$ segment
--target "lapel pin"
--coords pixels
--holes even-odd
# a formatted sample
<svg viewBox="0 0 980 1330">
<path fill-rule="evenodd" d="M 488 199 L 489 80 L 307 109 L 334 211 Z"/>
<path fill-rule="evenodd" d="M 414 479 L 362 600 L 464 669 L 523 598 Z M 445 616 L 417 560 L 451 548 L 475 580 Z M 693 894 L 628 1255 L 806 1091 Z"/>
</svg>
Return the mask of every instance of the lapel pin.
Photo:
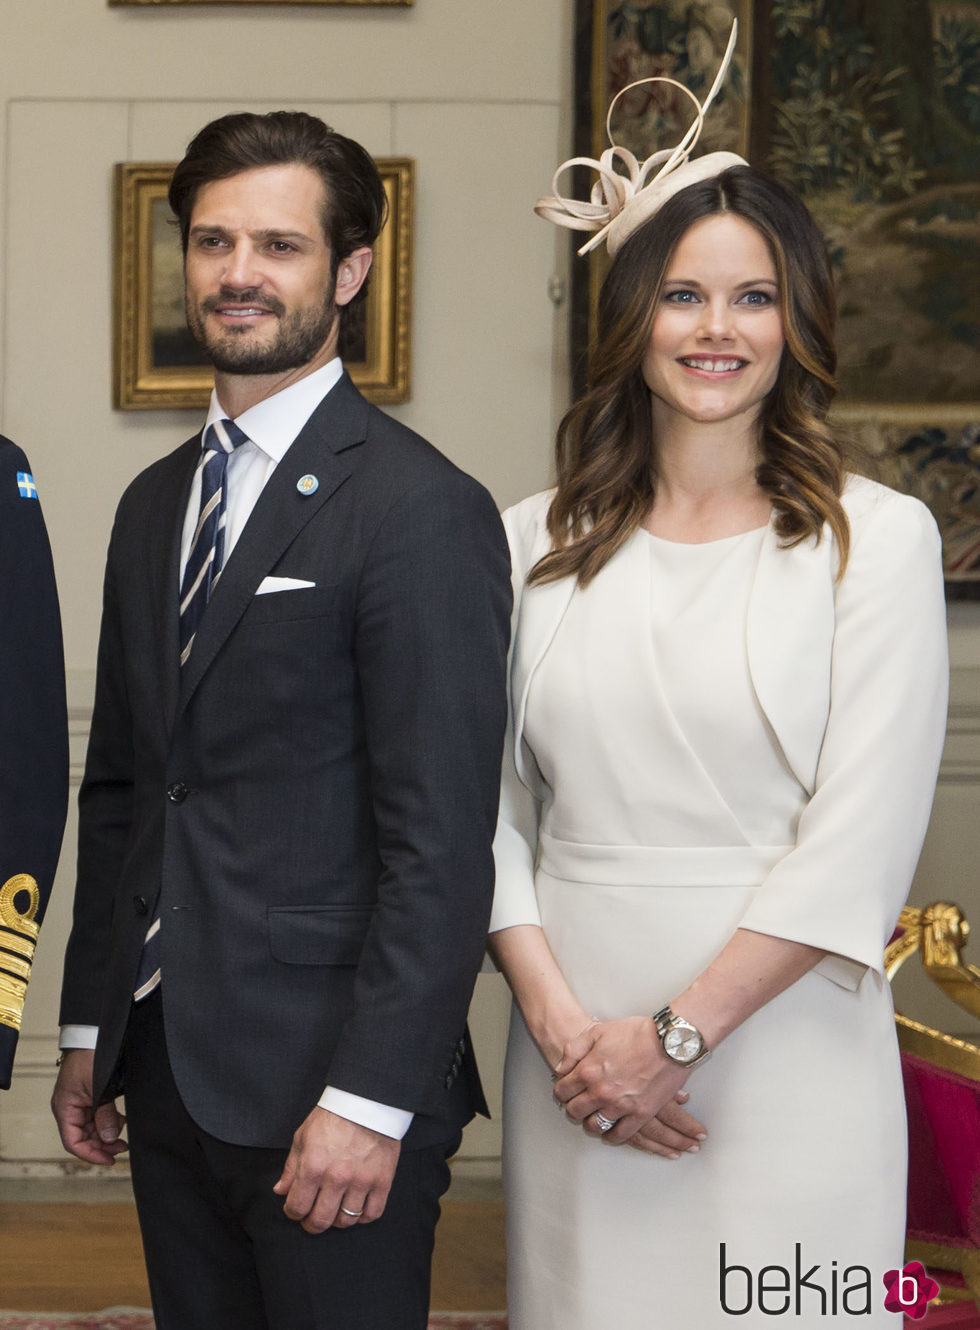
<svg viewBox="0 0 980 1330">
<path fill-rule="evenodd" d="M 301 495 L 308 496 L 316 492 L 319 486 L 319 482 L 316 476 L 310 474 L 306 474 L 300 478 L 297 482 L 296 488 Z"/>
</svg>

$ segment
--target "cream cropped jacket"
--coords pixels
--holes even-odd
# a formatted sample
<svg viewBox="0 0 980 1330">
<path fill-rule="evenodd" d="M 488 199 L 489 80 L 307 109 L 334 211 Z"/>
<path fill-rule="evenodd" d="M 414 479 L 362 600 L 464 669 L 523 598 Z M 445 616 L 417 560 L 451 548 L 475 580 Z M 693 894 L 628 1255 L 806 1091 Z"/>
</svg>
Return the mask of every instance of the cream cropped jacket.
<svg viewBox="0 0 980 1330">
<path fill-rule="evenodd" d="M 944 738 L 948 685 L 945 607 L 939 534 L 931 514 L 921 502 L 860 477 L 850 477 L 842 499 L 851 527 L 851 551 L 844 578 L 835 583 L 838 550 L 828 531 L 793 548 L 782 548 L 771 524 L 766 533 L 750 596 L 747 623 L 747 659 L 756 695 L 793 772 L 810 797 L 799 821 L 795 846 L 768 872 L 741 922 L 743 927 L 821 948 L 830 953 L 816 968 L 829 979 L 853 991 L 869 969 L 883 976 L 883 951 L 908 892 L 927 827 Z M 527 587 L 526 574 L 551 546 L 545 523 L 553 490 L 529 497 L 503 514 L 513 563 L 514 619 L 509 682 L 511 708 L 495 848 L 497 879 L 491 931 L 539 921 L 534 885 L 539 814 L 548 792 L 523 734 L 528 688 L 576 589 L 573 578 Z"/>
</svg>

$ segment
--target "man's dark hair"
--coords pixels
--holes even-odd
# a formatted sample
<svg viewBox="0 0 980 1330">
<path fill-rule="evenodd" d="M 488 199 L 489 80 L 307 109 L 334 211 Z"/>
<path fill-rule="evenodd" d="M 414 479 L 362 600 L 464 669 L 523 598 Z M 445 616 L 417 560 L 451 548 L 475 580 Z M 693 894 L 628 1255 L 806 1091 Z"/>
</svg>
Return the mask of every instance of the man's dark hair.
<svg viewBox="0 0 980 1330">
<path fill-rule="evenodd" d="M 191 214 L 200 187 L 256 168 L 295 164 L 307 166 L 319 174 L 325 189 L 324 231 L 331 248 L 331 274 L 335 279 L 340 261 L 359 247 L 373 245 L 387 217 L 387 198 L 377 166 L 364 148 L 306 112 L 280 111 L 263 114 L 244 112 L 223 116 L 205 125 L 191 141 L 184 156 L 174 171 L 169 188 L 169 203 L 178 221 L 183 251 L 187 251 Z M 365 282 L 356 299 L 362 299 L 368 286 Z"/>
</svg>

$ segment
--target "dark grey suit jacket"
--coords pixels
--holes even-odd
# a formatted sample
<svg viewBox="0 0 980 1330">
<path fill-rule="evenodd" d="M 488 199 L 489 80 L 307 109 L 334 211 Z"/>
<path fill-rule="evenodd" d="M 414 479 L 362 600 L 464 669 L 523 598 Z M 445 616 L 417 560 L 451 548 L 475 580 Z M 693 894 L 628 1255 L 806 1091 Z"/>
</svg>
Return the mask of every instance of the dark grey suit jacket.
<svg viewBox="0 0 980 1330">
<path fill-rule="evenodd" d="M 509 558 L 499 518 L 488 493 L 419 437 L 367 404 L 345 375 L 321 404 L 272 475 L 223 571 L 182 676 L 178 666 L 178 570 L 181 527 L 200 444 L 196 437 L 137 477 L 120 502 L 109 550 L 93 725 L 80 801 L 80 849 L 74 923 L 67 954 L 61 1020 L 100 1026 L 95 1066 L 96 1099 L 125 1088 L 121 1055 L 142 939 L 156 912 L 162 916 L 162 996 L 171 1062 L 184 1103 L 199 1125 L 222 1140 L 244 1145 L 285 1146 L 327 1084 L 416 1113 L 407 1145 L 438 1141 L 483 1103 L 463 1040 L 466 1012 L 484 943 L 492 889 L 492 854 L 503 729 L 510 603 Z M 315 588 L 255 596 L 269 574 L 313 581 Z M 300 493 L 296 481 L 310 473 L 320 481 L 314 494 Z"/>
</svg>

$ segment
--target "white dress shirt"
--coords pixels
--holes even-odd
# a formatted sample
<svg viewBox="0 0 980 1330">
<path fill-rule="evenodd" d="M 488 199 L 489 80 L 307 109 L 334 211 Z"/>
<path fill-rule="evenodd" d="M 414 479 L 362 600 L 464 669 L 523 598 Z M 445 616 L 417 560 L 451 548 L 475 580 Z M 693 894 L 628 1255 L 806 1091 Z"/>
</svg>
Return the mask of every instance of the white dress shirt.
<svg viewBox="0 0 980 1330">
<path fill-rule="evenodd" d="M 319 404 L 340 379 L 344 368 L 337 357 L 327 364 L 242 413 L 234 421 L 249 438 L 232 453 L 228 460 L 224 557 L 226 563 L 267 481 Z M 402 1139 L 412 1121 L 413 1113 L 328 1086 L 318 1102 L 319 1106 L 347 1119 L 395 1139 Z M 203 450 L 192 484 L 182 531 L 180 571 L 181 582 L 198 520 L 204 455 Z M 60 1048 L 95 1048 L 98 1027 L 66 1024 L 61 1031 Z M 228 418 L 213 391 L 204 428 L 217 420 Z"/>
</svg>

